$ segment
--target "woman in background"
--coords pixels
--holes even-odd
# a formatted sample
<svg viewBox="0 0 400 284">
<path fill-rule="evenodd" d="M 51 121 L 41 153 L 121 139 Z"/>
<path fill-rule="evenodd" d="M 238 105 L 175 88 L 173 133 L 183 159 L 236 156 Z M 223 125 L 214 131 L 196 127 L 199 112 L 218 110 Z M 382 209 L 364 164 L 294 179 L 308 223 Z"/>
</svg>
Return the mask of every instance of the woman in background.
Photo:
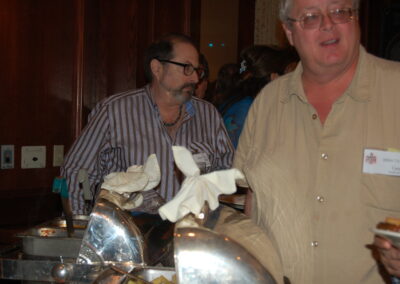
<svg viewBox="0 0 400 284">
<path fill-rule="evenodd" d="M 240 81 L 222 98 L 220 103 L 217 107 L 223 117 L 224 122 L 234 147 L 236 148 L 248 111 L 254 99 L 263 87 L 268 83 L 279 76 L 292 70 L 287 68 L 290 64 L 297 63 L 297 53 L 291 49 L 281 49 L 273 46 L 261 45 L 254 45 L 244 49 L 241 53 Z"/>
</svg>

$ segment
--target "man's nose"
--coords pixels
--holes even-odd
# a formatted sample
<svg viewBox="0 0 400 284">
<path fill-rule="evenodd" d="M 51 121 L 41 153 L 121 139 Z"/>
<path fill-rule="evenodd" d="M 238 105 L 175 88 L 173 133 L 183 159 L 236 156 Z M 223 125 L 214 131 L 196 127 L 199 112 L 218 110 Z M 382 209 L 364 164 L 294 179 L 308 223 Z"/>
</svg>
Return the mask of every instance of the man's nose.
<svg viewBox="0 0 400 284">
<path fill-rule="evenodd" d="M 331 19 L 329 15 L 330 14 L 327 14 L 322 16 L 320 26 L 320 30 L 323 30 L 328 31 L 332 29 L 335 24 Z"/>
</svg>

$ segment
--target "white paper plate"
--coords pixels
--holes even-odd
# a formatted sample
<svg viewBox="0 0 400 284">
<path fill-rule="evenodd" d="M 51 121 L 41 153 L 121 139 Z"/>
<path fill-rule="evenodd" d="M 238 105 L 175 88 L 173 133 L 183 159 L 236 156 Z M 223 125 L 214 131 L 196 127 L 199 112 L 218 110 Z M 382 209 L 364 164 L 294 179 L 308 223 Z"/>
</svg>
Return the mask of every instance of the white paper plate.
<svg viewBox="0 0 400 284">
<path fill-rule="evenodd" d="M 398 232 L 396 232 L 385 230 L 373 228 L 372 230 L 375 234 L 387 239 L 391 241 L 393 245 L 399 248 L 400 248 L 400 233 Z"/>
</svg>

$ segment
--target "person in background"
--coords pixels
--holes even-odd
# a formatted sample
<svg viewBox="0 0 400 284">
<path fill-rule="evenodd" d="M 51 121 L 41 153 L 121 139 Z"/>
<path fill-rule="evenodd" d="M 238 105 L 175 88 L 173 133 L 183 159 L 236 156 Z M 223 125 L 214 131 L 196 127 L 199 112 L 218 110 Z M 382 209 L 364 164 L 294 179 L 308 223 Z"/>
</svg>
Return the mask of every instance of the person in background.
<svg viewBox="0 0 400 284">
<path fill-rule="evenodd" d="M 196 87 L 195 94 L 196 97 L 202 99 L 209 101 L 211 100 L 208 87 L 209 85 L 209 67 L 208 63 L 204 54 L 200 54 L 199 61 L 199 68 L 203 69 L 202 76 L 203 77 L 200 77 Z"/>
<path fill-rule="evenodd" d="M 212 100 L 212 102 L 217 108 L 223 103 L 230 92 L 235 88 L 238 83 L 240 79 L 240 75 L 239 71 L 240 69 L 238 65 L 234 63 L 226 63 L 219 69 L 215 83 Z"/>
<path fill-rule="evenodd" d="M 76 140 L 67 154 L 60 173 L 67 181 L 73 214 L 87 214 L 84 203 L 82 190 L 79 186 L 78 173 L 80 169 L 87 169 L 91 190 L 95 195 L 105 176 L 113 172 L 122 172 L 132 165 L 143 165 L 151 154 L 155 153 L 161 170 L 161 181 L 157 188 L 144 192 L 143 212 L 154 212 L 152 201 L 159 197 L 166 201 L 171 200 L 180 188 L 181 173 L 175 171 L 172 149 L 173 144 L 184 146 L 192 152 L 194 157 L 202 166 L 202 172 L 209 172 L 231 167 L 234 149 L 230 141 L 220 115 L 213 105 L 193 96 L 202 71 L 199 67 L 199 53 L 194 43 L 189 37 L 179 34 L 169 34 L 150 45 L 145 54 L 144 71 L 149 84 L 142 88 L 114 95 L 103 100 L 92 110 L 89 120 L 80 137 Z"/>
<path fill-rule="evenodd" d="M 284 273 L 291 283 L 359 283 L 368 284 L 387 283 L 389 276 L 399 276 L 400 267 L 399 250 L 387 241 L 376 237 L 375 246 L 371 246 L 372 236 L 370 229 L 388 216 L 400 217 L 400 171 L 391 171 L 400 155 L 392 149 L 400 150 L 400 98 L 398 89 L 400 77 L 400 63 L 385 60 L 371 55 L 360 45 L 359 0 L 281 0 L 280 17 L 288 40 L 296 49 L 301 60 L 294 71 L 269 83 L 256 98 L 251 107 L 235 153 L 234 166 L 244 172 L 245 178 L 238 185 L 249 187 L 245 211 L 270 235 L 281 258 L 275 261 L 282 264 Z"/>
<path fill-rule="evenodd" d="M 296 50 L 293 46 L 288 46 L 282 50 L 282 54 L 285 68 L 284 67 L 283 74 L 286 74 L 295 70 L 300 59 L 298 54 Z M 274 79 L 276 78 L 271 78 Z"/>
<path fill-rule="evenodd" d="M 259 92 L 265 85 L 278 76 L 283 75 L 290 59 L 289 54 L 285 49 L 281 49 L 277 47 L 264 45 L 254 45 L 244 49 L 241 53 L 241 59 L 242 59 L 240 72 L 241 78 L 237 85 L 229 92 L 221 103 L 218 108 L 222 116 L 229 135 L 234 146 L 236 148 L 248 111 L 254 99 Z"/>
</svg>

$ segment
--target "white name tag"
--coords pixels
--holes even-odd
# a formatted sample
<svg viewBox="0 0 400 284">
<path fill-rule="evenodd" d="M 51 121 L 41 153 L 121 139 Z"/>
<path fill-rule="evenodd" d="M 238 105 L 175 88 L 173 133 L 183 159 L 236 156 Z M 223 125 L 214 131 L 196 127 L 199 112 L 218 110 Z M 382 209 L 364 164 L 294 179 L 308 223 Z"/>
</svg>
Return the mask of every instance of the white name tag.
<svg viewBox="0 0 400 284">
<path fill-rule="evenodd" d="M 363 168 L 363 173 L 374 174 L 380 174 L 394 176 L 400 176 L 400 152 L 394 152 L 378 150 L 370 149 L 364 149 Z"/>
</svg>

